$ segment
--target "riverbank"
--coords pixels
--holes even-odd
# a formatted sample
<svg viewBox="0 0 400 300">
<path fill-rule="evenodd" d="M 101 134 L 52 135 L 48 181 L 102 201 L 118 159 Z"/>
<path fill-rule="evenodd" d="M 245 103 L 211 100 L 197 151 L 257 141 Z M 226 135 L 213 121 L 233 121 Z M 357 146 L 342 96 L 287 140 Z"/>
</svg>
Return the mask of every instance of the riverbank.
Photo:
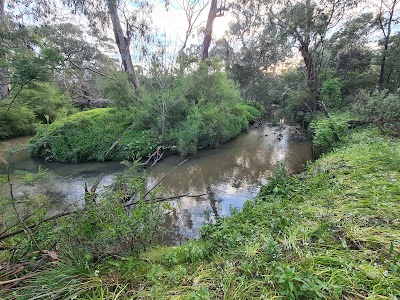
<svg viewBox="0 0 400 300">
<path fill-rule="evenodd" d="M 28 148 L 31 155 L 35 157 L 41 157 L 49 161 L 72 162 L 123 160 L 136 161 L 145 158 L 150 160 L 157 161 L 163 157 L 165 153 L 178 153 L 183 156 L 194 154 L 200 149 L 211 147 L 216 147 L 232 139 L 248 129 L 249 125 L 262 117 L 261 108 L 255 103 L 242 101 L 230 107 L 223 105 L 208 105 L 204 107 L 195 107 L 188 113 L 182 115 L 180 120 L 175 120 L 175 124 L 163 125 L 161 129 L 151 119 L 138 123 L 138 113 L 127 109 L 99 108 L 77 113 L 63 119 L 59 119 L 53 123 L 39 127 L 36 136 L 32 139 Z"/>
<path fill-rule="evenodd" d="M 400 210 L 400 145 L 398 140 L 380 136 L 375 130 L 358 130 L 351 133 L 344 144 L 332 153 L 323 156 L 300 175 L 289 176 L 281 169 L 261 192 L 257 200 L 247 202 L 241 212 L 233 212 L 233 216 L 218 220 L 216 225 L 202 227 L 202 239 L 187 243 L 179 247 L 163 247 L 142 253 L 139 257 L 119 257 L 100 264 L 89 264 L 84 268 L 76 262 L 59 264 L 25 283 L 27 288 L 18 292 L 22 299 L 32 296 L 55 294 L 60 298 L 72 297 L 128 299 L 132 298 L 159 299 L 294 299 L 302 298 L 315 299 L 395 299 L 400 293 L 400 267 L 398 261 L 400 250 L 400 223 L 397 215 Z M 62 280 L 53 280 L 57 274 L 63 274 Z"/>
</svg>

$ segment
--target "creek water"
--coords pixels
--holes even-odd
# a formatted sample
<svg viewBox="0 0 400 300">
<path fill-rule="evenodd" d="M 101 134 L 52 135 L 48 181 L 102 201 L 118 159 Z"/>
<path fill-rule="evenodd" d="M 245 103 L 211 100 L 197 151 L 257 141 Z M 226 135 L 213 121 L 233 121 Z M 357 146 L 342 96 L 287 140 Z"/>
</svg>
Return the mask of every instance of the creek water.
<svg viewBox="0 0 400 300">
<path fill-rule="evenodd" d="M 184 158 L 174 155 L 168 157 L 147 170 L 147 187 L 151 188 L 156 184 L 169 172 L 168 176 L 159 183 L 165 197 L 187 194 L 192 195 L 203 195 L 196 197 L 183 197 L 170 202 L 170 206 L 166 212 L 162 233 L 160 237 L 160 242 L 166 244 L 180 244 L 188 239 L 198 237 L 200 226 L 205 222 L 213 222 L 216 218 L 229 215 L 232 208 L 240 209 L 247 199 L 252 199 L 257 195 L 261 186 L 266 184 L 278 162 L 285 161 L 289 172 L 299 172 L 307 161 L 312 159 L 311 142 L 300 138 L 295 128 L 287 126 L 274 126 L 266 124 L 250 130 L 218 148 L 202 150 L 195 155 Z M 11 161 L 11 172 L 20 171 L 36 172 L 40 168 L 47 169 L 46 179 L 31 186 L 21 185 L 16 184 L 14 190 L 16 197 L 25 194 L 44 194 L 50 197 L 54 202 L 55 206 L 61 208 L 74 202 L 82 202 L 84 191 L 84 182 L 92 183 L 101 178 L 98 191 L 104 189 L 118 173 L 122 172 L 126 167 L 118 162 L 95 162 L 72 164 L 49 162 L 28 157 L 27 151 L 23 150 L 13 154 Z M 23 137 L 6 141 L 12 145 L 25 145 L 30 137 Z M 8 195 L 8 188 L 6 184 L 0 185 L 0 195 Z M 5 143 L 0 143 L 0 156 L 5 157 Z M 0 174 L 5 172 L 5 165 L 0 162 Z M 175 169 L 173 169 L 184 160 L 185 162 Z"/>
</svg>

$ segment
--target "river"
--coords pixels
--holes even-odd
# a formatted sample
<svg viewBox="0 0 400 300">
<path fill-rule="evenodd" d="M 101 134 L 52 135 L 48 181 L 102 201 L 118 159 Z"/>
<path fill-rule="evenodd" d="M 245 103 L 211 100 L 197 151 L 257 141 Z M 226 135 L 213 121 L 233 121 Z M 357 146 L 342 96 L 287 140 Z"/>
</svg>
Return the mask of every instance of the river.
<svg viewBox="0 0 400 300">
<path fill-rule="evenodd" d="M 285 161 L 289 172 L 299 172 L 307 161 L 312 157 L 311 145 L 310 141 L 293 137 L 298 136 L 298 131 L 288 126 L 274 126 L 266 124 L 252 129 L 218 148 L 201 150 L 195 155 L 184 158 L 176 155 L 170 156 L 147 170 L 147 187 L 151 188 L 167 174 L 184 160 L 187 160 L 168 175 L 159 185 L 165 192 L 166 197 L 186 194 L 195 195 L 206 194 L 199 197 L 183 197 L 178 200 L 171 202 L 171 207 L 166 213 L 164 222 L 165 232 L 159 239 L 163 244 L 179 244 L 187 240 L 198 236 L 200 226 L 205 222 L 213 222 L 216 218 L 229 215 L 231 207 L 240 209 L 246 200 L 256 196 L 261 186 L 266 184 L 278 162 Z M 38 171 L 39 167 L 47 169 L 46 179 L 32 186 L 16 185 L 14 191 L 17 196 L 41 193 L 49 196 L 57 207 L 61 208 L 71 203 L 82 201 L 84 190 L 84 182 L 92 183 L 101 178 L 98 192 L 111 183 L 112 179 L 127 167 L 119 162 L 95 162 L 72 164 L 49 162 L 29 157 L 27 151 L 23 150 L 13 154 L 11 162 L 12 172 L 20 171 L 34 172 Z M 28 141 L 28 137 L 7 140 L 9 144 L 25 145 Z M 0 185 L 0 195 L 8 195 L 8 189 L 6 184 Z M 1 142 L 0 147 L 0 156 L 5 157 L 5 143 Z M 0 174 L 5 172 L 5 165 L 0 162 Z"/>
</svg>

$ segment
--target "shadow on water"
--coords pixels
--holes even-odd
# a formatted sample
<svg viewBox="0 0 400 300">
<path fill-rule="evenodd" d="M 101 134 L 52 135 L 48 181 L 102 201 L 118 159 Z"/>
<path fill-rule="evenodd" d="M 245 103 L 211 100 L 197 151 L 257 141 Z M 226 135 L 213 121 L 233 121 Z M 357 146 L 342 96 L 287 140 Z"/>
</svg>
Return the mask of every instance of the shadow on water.
<svg viewBox="0 0 400 300">
<path fill-rule="evenodd" d="M 198 197 L 184 197 L 170 203 L 170 207 L 166 211 L 164 223 L 165 233 L 160 237 L 160 241 L 165 244 L 180 244 L 188 239 L 198 237 L 200 226 L 205 222 L 214 222 L 217 218 L 229 215 L 231 207 L 240 209 L 246 200 L 253 198 L 257 195 L 261 186 L 266 184 L 274 169 L 276 164 L 281 161 L 286 161 L 286 166 L 290 172 L 300 172 L 303 166 L 312 156 L 311 145 L 310 141 L 294 138 L 296 131 L 293 127 L 264 125 L 254 128 L 216 149 L 206 149 L 193 156 L 186 157 L 187 161 L 173 171 L 161 182 L 162 194 L 166 197 L 186 194 L 195 195 L 205 194 Z M 100 190 L 111 183 L 112 179 L 126 167 L 118 162 L 95 162 L 75 164 L 52 163 L 30 158 L 26 152 L 22 151 L 13 157 L 12 168 L 33 172 L 37 171 L 40 165 L 48 170 L 47 179 L 39 185 L 31 187 L 21 186 L 17 188 L 16 195 L 41 193 L 49 196 L 59 203 L 60 207 L 76 201 L 82 201 L 84 190 L 83 185 L 85 181 L 91 183 L 102 176 Z M 184 159 L 175 155 L 168 157 L 153 167 L 146 170 L 148 188 L 152 187 Z M 19 138 L 8 141 L 12 143 L 26 143 L 30 138 Z M 8 192 L 6 186 L 0 187 L 0 195 L 4 195 Z M 5 173 L 4 165 L 0 165 L 0 173 Z M 0 155 L 5 144 L 0 143 Z"/>
</svg>

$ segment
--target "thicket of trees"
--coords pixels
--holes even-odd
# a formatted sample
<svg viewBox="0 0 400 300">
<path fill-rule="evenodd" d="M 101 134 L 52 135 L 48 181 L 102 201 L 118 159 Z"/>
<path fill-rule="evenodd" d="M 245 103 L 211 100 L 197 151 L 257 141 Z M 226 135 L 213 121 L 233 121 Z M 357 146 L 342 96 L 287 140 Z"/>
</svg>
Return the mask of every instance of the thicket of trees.
<svg viewBox="0 0 400 300">
<path fill-rule="evenodd" d="M 318 1 L 307 0 L 299 1 L 292 0 L 263 2 L 251 0 L 239 1 L 212 1 L 184 0 L 165 5 L 178 5 L 186 16 L 187 28 L 184 40 L 176 53 L 171 53 L 171 48 L 152 26 L 151 21 L 152 3 L 148 1 L 66 0 L 61 2 L 43 1 L 9 1 L 1 0 L 1 47 L 0 51 L 1 111 L 4 121 L 10 109 L 23 111 L 27 107 L 32 113 L 27 119 L 45 120 L 47 114 L 53 121 L 57 115 L 74 112 L 71 102 L 83 106 L 106 106 L 119 101 L 118 90 L 114 93 L 111 87 L 124 85 L 124 77 L 117 72 L 126 73 L 129 82 L 134 86 L 125 105 L 143 101 L 143 91 L 165 90 L 175 84 L 174 80 L 195 70 L 194 65 L 210 56 L 219 59 L 223 64 L 224 70 L 239 86 L 242 97 L 265 104 L 279 104 L 293 120 L 308 122 L 319 110 L 327 114 L 330 109 L 342 108 L 355 102 L 359 91 L 392 93 L 397 94 L 400 85 L 399 66 L 396 58 L 399 50 L 399 5 L 397 0 L 363 1 L 322 0 Z M 230 19 L 230 29 L 221 40 L 212 40 L 213 24 L 216 17 L 226 18 L 228 23 L 228 15 Z M 11 119 L 7 121 L 9 128 L 0 130 L 0 138 L 32 132 L 32 126 L 18 122 L 13 127 Z M 88 25 L 86 30 L 57 18 L 56 11 L 68 11 L 86 19 Z M 31 102 L 25 89 L 35 89 L 36 98 L 44 97 L 50 101 L 51 113 L 37 110 L 40 101 L 33 101 L 36 108 L 29 107 Z M 166 102 L 177 101 L 161 97 L 162 118 L 171 111 Z M 53 98 L 45 95 L 56 91 L 43 91 L 47 88 L 57 89 L 59 96 Z M 200 23 L 201 13 L 206 13 L 209 6 L 207 22 Z M 190 37 L 197 34 L 197 46 Z M 116 83 L 104 86 L 110 80 Z M 162 130 L 165 134 L 166 126 L 165 121 Z M 47 22 L 52 17 L 52 26 Z M 113 34 L 106 29 L 112 27 Z M 119 58 L 114 55 L 118 50 Z"/>
</svg>

